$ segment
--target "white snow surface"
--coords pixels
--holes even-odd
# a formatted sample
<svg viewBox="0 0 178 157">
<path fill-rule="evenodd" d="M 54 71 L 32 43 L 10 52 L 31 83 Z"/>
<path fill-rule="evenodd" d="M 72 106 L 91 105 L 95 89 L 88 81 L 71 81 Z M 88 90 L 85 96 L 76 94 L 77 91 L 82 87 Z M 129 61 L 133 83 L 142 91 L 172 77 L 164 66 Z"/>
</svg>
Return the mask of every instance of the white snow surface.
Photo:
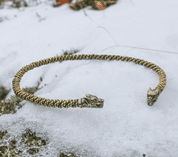
<svg viewBox="0 0 178 157">
<path fill-rule="evenodd" d="M 28 8 L 12 9 L 5 8 L 0 10 L 0 16 L 6 19 L 0 23 L 0 84 L 11 90 L 7 98 L 14 94 L 12 87 L 12 81 L 16 73 L 24 66 L 32 62 L 63 54 L 63 50 L 75 49 L 79 50 L 78 54 L 102 54 L 128 56 L 145 60 L 154 63 L 162 68 L 165 72 L 167 76 L 167 84 L 165 89 L 161 94 L 155 104 L 151 107 L 147 105 L 147 91 L 149 87 L 154 89 L 159 82 L 159 77 L 154 71 L 133 63 L 118 61 L 98 61 L 94 60 L 82 61 L 67 61 L 60 63 L 54 63 L 36 68 L 26 73 L 21 81 L 21 88 L 36 86 L 41 76 L 43 79 L 40 85 L 41 89 L 34 94 L 37 96 L 52 99 L 78 99 L 84 97 L 86 93 L 92 94 L 104 99 L 104 107 L 100 109 L 82 108 L 75 108 L 63 109 L 40 106 L 24 101 L 25 105 L 14 114 L 7 114 L 0 116 L 0 129 L 7 129 L 8 132 L 18 137 L 28 128 L 35 132 L 43 138 L 49 140 L 47 147 L 45 147 L 35 156 L 57 157 L 62 152 L 69 152 L 81 157 L 140 157 L 144 154 L 148 157 L 174 157 L 178 156 L 178 28 L 178 0 L 173 0 L 169 1 L 165 0 L 120 0 L 118 3 L 109 7 L 103 11 L 94 10 L 89 7 L 85 9 L 86 15 L 83 10 L 77 11 L 71 10 L 67 4 L 57 8 L 53 8 L 51 2 L 44 2 L 36 6 L 29 6 Z M 163 51 L 157 51 L 140 49 L 118 46 L 121 45 L 138 47 Z"/>
</svg>

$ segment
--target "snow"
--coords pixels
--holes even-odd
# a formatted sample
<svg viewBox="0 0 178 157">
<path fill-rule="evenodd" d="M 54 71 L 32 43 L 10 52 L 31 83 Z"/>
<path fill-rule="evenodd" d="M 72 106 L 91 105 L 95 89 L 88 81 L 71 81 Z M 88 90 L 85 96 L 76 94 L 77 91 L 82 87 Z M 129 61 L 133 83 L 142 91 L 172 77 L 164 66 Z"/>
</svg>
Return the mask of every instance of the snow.
<svg viewBox="0 0 178 157">
<path fill-rule="evenodd" d="M 148 87 L 155 88 L 159 82 L 159 78 L 155 72 L 142 66 L 132 63 L 117 61 L 67 61 L 60 63 L 49 64 L 32 70 L 25 74 L 21 81 L 21 88 L 36 86 L 41 76 L 43 79 L 40 85 L 41 89 L 34 94 L 38 96 L 51 99 L 78 99 L 84 97 L 87 92 L 105 100 L 104 107 L 100 109 L 76 108 L 63 109 L 40 106 L 24 101 L 25 105 L 14 114 L 4 115 L 0 116 L 0 128 L 4 128 L 15 136 L 19 136 L 24 130 L 28 128 L 45 138 L 49 139 L 49 143 L 46 148 L 40 150 L 39 154 L 50 157 L 59 156 L 60 152 L 70 152 L 83 157 L 138 157 L 145 153 L 147 157 L 174 157 L 178 156 L 178 85 L 178 19 L 178 0 L 169 1 L 163 0 L 120 0 L 119 2 L 103 11 L 99 11 L 93 10 L 89 7 L 85 9 L 87 16 L 85 15 L 83 10 L 77 11 L 71 10 L 67 4 L 57 8 L 53 8 L 50 2 L 44 2 L 39 5 L 26 8 L 14 9 L 5 8 L 0 10 L 0 17 L 6 17 L 4 21 L 0 23 L 0 84 L 11 90 L 9 97 L 14 94 L 12 87 L 12 81 L 16 73 L 24 66 L 38 60 L 63 54 L 63 50 L 75 49 L 79 50 L 78 54 L 103 54 L 127 56 L 143 59 L 147 61 L 152 62 L 161 67 L 165 72 L 167 76 L 167 84 L 165 89 L 159 97 L 157 102 L 151 107 L 147 105 L 146 98 Z M 159 51 L 130 48 L 132 47 L 139 47 L 147 49 L 154 49 Z M 132 46 L 130 47 L 123 47 L 118 45 Z"/>
</svg>

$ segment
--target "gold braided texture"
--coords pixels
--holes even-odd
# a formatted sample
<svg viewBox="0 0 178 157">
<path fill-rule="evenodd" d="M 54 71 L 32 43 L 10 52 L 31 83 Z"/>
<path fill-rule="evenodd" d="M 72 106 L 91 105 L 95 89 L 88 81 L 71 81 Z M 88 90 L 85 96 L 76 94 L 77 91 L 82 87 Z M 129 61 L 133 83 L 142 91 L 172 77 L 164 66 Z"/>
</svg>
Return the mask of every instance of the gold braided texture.
<svg viewBox="0 0 178 157">
<path fill-rule="evenodd" d="M 103 106 L 104 100 L 90 94 L 86 94 L 86 97 L 84 97 L 80 99 L 69 100 L 49 99 L 42 98 L 26 92 L 20 89 L 20 82 L 22 77 L 26 72 L 42 65 L 45 65 L 50 63 L 59 62 L 70 60 L 107 60 L 111 61 L 114 60 L 118 60 L 130 62 L 133 62 L 137 64 L 142 65 L 155 71 L 159 76 L 159 83 L 153 91 L 150 87 L 148 90 L 147 97 L 147 102 L 149 106 L 152 106 L 156 101 L 159 95 L 164 89 L 166 85 L 166 75 L 164 71 L 158 66 L 153 63 L 149 62 L 143 60 L 125 56 L 111 55 L 97 55 L 93 54 L 91 55 L 87 55 L 81 54 L 83 55 L 65 55 L 53 57 L 41 60 L 36 62 L 32 62 L 32 63 L 23 67 L 18 71 L 13 80 L 13 89 L 16 95 L 24 100 L 26 100 L 35 104 L 41 105 L 49 107 L 57 107 L 61 108 L 78 107 L 98 108 L 102 108 Z"/>
</svg>

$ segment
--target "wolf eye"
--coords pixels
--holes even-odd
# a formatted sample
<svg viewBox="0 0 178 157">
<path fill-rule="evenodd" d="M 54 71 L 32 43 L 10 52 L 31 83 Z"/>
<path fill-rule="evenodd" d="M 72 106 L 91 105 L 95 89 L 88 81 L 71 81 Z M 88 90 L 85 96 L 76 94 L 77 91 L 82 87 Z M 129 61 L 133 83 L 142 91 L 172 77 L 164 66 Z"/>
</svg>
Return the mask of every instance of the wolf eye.
<svg viewBox="0 0 178 157">
<path fill-rule="evenodd" d="M 100 106 L 102 104 L 98 103 L 97 102 L 96 106 Z"/>
</svg>

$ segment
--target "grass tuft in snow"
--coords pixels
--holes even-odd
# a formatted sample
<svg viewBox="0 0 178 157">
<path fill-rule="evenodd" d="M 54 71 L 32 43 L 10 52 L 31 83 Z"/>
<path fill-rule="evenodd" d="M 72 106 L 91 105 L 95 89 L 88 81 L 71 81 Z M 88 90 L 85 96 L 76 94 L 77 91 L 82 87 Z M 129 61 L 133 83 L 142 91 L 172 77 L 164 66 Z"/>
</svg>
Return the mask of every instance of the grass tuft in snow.
<svg viewBox="0 0 178 157">
<path fill-rule="evenodd" d="M 7 130 L 3 131 L 0 131 L 0 139 L 1 141 L 3 139 L 3 135 L 4 137 L 7 133 Z M 1 148 L 0 150 L 1 152 Z"/>
<path fill-rule="evenodd" d="M 14 145 L 18 142 L 14 139 L 16 138 L 9 140 L 6 140 L 5 137 L 6 137 L 8 133 L 6 129 L 5 131 L 0 131 L 0 144 L 4 144 L 0 146 L 0 156 L 4 157 L 8 156 L 9 157 L 14 157 L 16 154 L 17 156 L 18 157 L 20 156 L 18 154 L 20 153 L 16 150 L 16 146 Z M 8 143 L 6 142 L 8 141 Z"/>
<path fill-rule="evenodd" d="M 12 114 L 16 113 L 16 108 L 18 107 L 19 110 L 22 106 L 23 105 L 19 104 L 22 100 L 21 98 L 15 96 L 11 96 L 11 99 L 7 99 L 3 102 L 0 102 L 0 115 L 3 114 L 7 114 L 14 113 Z"/>
<path fill-rule="evenodd" d="M 11 96 L 11 99 L 5 99 L 4 102 L 0 102 L 0 115 L 3 114 L 7 114 L 14 113 L 12 114 L 16 113 L 17 109 L 23 108 L 22 107 L 23 105 L 19 103 L 24 99 L 22 99 L 19 97 L 15 96 Z M 21 89 L 28 93 L 33 94 L 40 88 L 37 87 L 29 87 Z M 8 93 L 7 90 L 6 90 L 2 88 L 1 93 L 0 91 L 0 95 L 3 95 L 0 97 L 4 99 Z"/>
<path fill-rule="evenodd" d="M 33 155 L 39 152 L 40 148 L 45 145 L 46 145 L 46 141 L 40 137 L 38 137 L 36 136 L 36 132 L 32 132 L 30 129 L 26 129 L 26 131 L 23 135 L 22 133 L 22 142 L 25 142 L 26 146 L 30 148 L 26 151 L 30 154 Z"/>
<path fill-rule="evenodd" d="M 21 139 L 19 143 L 19 140 L 17 141 L 15 137 L 10 140 L 9 141 L 9 137 L 7 135 L 7 130 L 6 130 L 2 132 L 0 130 L 0 140 L 1 140 L 0 144 L 3 144 L 3 146 L 0 146 L 0 156 L 5 156 L 7 155 L 12 157 L 16 156 L 19 157 L 23 155 L 24 155 L 25 150 L 28 154 L 29 155 L 33 155 L 38 153 L 41 148 L 41 147 L 46 145 L 46 141 L 40 137 L 36 136 L 36 132 L 32 132 L 30 129 L 26 129 L 24 134 L 21 135 Z M 22 146 L 22 145 L 25 146 L 25 149 L 19 149 L 19 144 Z M 27 155 L 26 153 L 25 155 Z"/>
<path fill-rule="evenodd" d="M 1 86 L 0 89 L 0 101 L 4 99 L 5 99 L 5 98 L 10 91 L 11 90 L 7 90 L 5 87 Z"/>
<path fill-rule="evenodd" d="M 28 93 L 33 94 L 40 88 L 36 87 L 29 87 L 27 88 L 23 88 L 22 90 Z"/>
<path fill-rule="evenodd" d="M 73 155 L 66 155 L 62 153 L 61 152 L 60 157 L 76 157 Z"/>
<path fill-rule="evenodd" d="M 75 54 L 79 52 L 79 50 L 71 49 L 72 50 L 68 50 L 64 51 L 63 49 L 63 55 L 71 55 Z"/>
<path fill-rule="evenodd" d="M 17 157 L 32 156 L 36 156 L 42 148 L 48 145 L 47 143 L 48 139 L 46 140 L 36 135 L 37 134 L 36 132 L 32 132 L 30 129 L 26 129 L 24 133 L 22 133 L 20 139 L 17 137 L 11 137 L 14 135 L 10 135 L 7 131 L 8 130 L 2 131 L 0 131 L 0 157 L 8 156 L 13 157 Z M 66 155 L 62 153 L 58 156 L 61 157 L 75 157 L 74 155 L 70 153 L 70 155 Z"/>
</svg>

